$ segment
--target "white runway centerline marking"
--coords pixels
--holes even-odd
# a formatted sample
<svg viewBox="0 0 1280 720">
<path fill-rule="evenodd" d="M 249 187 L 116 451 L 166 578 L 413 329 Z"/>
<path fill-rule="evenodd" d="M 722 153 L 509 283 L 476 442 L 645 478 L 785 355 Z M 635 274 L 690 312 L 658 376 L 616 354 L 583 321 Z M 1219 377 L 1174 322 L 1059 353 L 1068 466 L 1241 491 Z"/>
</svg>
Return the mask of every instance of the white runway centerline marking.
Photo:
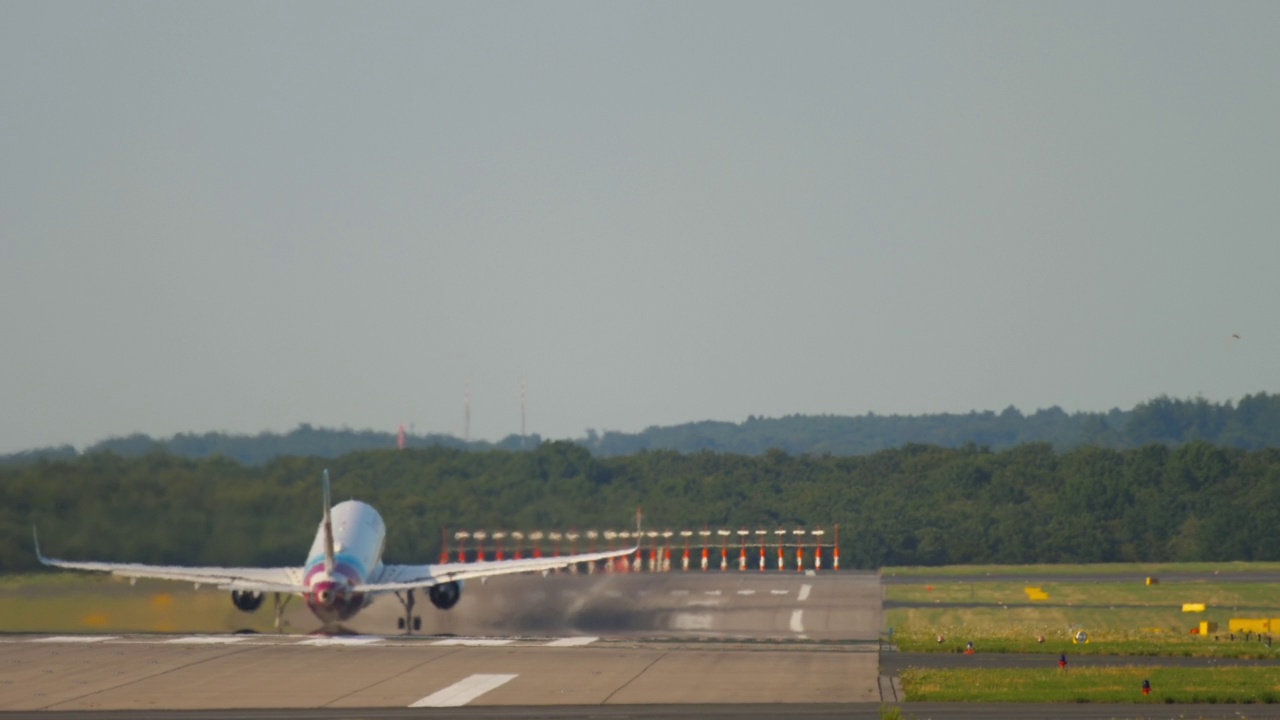
<svg viewBox="0 0 1280 720">
<path fill-rule="evenodd" d="M 37 638 L 30 640 L 30 642 L 53 643 L 89 643 L 120 639 L 116 636 L 50 636 L 52 637 Z"/>
<path fill-rule="evenodd" d="M 742 595 L 753 595 L 756 590 L 748 589 L 737 590 L 737 594 Z"/>
<path fill-rule="evenodd" d="M 811 585 L 807 584 L 801 585 L 798 595 L 798 601 L 803 601 L 807 599 L 811 591 Z"/>
<path fill-rule="evenodd" d="M 228 644 L 240 642 L 244 640 L 246 636 L 191 636 L 167 640 L 166 643 L 173 644 Z"/>
<path fill-rule="evenodd" d="M 382 641 L 384 638 L 377 636 L 339 636 L 335 637 L 322 637 L 314 638 L 297 643 L 298 645 L 319 646 L 325 646 L 338 645 L 342 646 L 351 645 L 363 645 Z"/>
<path fill-rule="evenodd" d="M 588 645 L 598 640 L 598 637 L 568 637 L 554 640 L 546 644 L 546 647 L 570 647 Z"/>
<path fill-rule="evenodd" d="M 789 590 L 779 590 L 775 589 L 770 591 L 772 595 L 785 595 L 789 594 Z"/>
<path fill-rule="evenodd" d="M 802 620 L 803 610 L 793 610 L 790 621 L 790 629 L 794 632 L 799 633 L 803 633 L 804 629 Z"/>
<path fill-rule="evenodd" d="M 430 643 L 436 646 L 500 646 L 512 643 L 514 639 L 476 638 L 451 638 Z"/>
<path fill-rule="evenodd" d="M 480 696 L 516 678 L 517 674 L 474 674 L 450 686 L 440 690 L 413 703 L 408 706 L 412 708 L 427 707 L 461 707 Z"/>
<path fill-rule="evenodd" d="M 712 626 L 712 617 L 708 614 L 678 613 L 673 616 L 672 628 L 679 630 L 710 630 Z"/>
</svg>

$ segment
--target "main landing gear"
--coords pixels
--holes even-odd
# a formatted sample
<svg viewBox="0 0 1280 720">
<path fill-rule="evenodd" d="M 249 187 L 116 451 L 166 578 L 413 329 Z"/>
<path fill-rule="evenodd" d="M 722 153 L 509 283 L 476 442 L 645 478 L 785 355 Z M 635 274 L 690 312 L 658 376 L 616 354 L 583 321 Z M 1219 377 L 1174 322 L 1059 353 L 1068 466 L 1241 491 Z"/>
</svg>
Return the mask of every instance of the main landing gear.
<svg viewBox="0 0 1280 720">
<path fill-rule="evenodd" d="M 283 612 L 289 601 L 294 596 L 290 594 L 285 595 L 282 602 L 281 593 L 273 593 L 274 605 L 274 627 L 277 633 L 283 632 L 282 628 L 283 624 Z"/>
<path fill-rule="evenodd" d="M 396 597 L 399 599 L 405 611 L 404 617 L 398 618 L 397 625 L 398 629 L 405 631 L 405 635 L 412 635 L 413 632 L 421 630 L 421 617 L 413 614 L 413 609 L 415 605 L 415 597 L 413 589 L 408 589 L 403 596 L 399 591 L 395 592 Z"/>
</svg>

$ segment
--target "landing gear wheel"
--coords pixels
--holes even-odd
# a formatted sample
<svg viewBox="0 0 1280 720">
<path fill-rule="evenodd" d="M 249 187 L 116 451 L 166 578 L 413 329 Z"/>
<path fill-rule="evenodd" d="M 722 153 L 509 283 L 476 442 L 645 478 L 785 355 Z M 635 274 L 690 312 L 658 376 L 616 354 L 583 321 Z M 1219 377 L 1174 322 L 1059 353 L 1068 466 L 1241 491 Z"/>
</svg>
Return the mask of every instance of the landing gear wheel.
<svg viewBox="0 0 1280 720">
<path fill-rule="evenodd" d="M 282 600 L 281 593 L 273 593 L 274 611 L 274 628 L 277 633 L 283 633 L 283 614 L 286 606 L 293 596 L 291 595 L 284 595 Z"/>
<path fill-rule="evenodd" d="M 409 589 L 402 595 L 397 590 L 396 596 L 400 601 L 405 611 L 405 615 L 398 619 L 398 629 L 405 631 L 406 635 L 411 635 L 414 630 L 420 630 L 420 618 L 413 616 L 413 609 L 415 605 L 415 597 L 413 589 Z"/>
</svg>

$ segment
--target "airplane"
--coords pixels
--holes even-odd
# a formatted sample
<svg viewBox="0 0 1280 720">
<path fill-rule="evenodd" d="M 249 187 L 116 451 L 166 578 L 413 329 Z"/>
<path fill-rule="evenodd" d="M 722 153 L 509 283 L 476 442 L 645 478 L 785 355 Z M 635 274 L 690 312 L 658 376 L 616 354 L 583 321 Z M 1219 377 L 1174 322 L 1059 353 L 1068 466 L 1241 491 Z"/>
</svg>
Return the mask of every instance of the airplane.
<svg viewBox="0 0 1280 720">
<path fill-rule="evenodd" d="M 299 595 L 326 629 L 340 628 L 339 623 L 352 618 L 371 603 L 375 596 L 394 593 L 406 611 L 397 625 L 408 634 L 421 629 L 421 618 L 413 615 L 415 590 L 424 589 L 434 607 L 447 611 L 459 601 L 464 581 L 506 574 L 545 571 L 629 555 L 637 551 L 637 547 L 555 557 L 412 565 L 383 564 L 382 559 L 386 536 L 384 520 L 372 506 L 353 499 L 331 506 L 329 472 L 323 472 L 323 517 L 304 566 L 268 568 L 155 566 L 142 564 L 60 560 L 43 556 L 34 526 L 35 552 L 42 565 L 68 569 L 107 572 L 132 579 L 145 578 L 192 582 L 197 588 L 206 583 L 231 593 L 232 602 L 240 611 L 255 612 L 262 604 L 266 593 L 274 594 L 276 631 L 280 631 L 283 611 L 289 599 Z"/>
</svg>

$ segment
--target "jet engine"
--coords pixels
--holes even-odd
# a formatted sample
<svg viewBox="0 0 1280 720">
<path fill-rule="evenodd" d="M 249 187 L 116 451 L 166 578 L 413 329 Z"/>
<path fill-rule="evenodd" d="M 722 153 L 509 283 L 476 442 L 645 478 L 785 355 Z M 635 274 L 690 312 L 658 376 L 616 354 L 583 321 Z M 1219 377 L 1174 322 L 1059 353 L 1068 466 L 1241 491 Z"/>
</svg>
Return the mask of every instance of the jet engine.
<svg viewBox="0 0 1280 720">
<path fill-rule="evenodd" d="M 439 609 L 444 610 L 448 610 L 458 603 L 461 593 L 461 587 L 459 583 L 455 581 L 432 586 L 428 590 L 428 596 L 433 605 Z"/>
<path fill-rule="evenodd" d="M 254 612 L 262 605 L 264 598 L 264 594 L 260 592 L 244 591 L 240 591 L 232 590 L 231 595 L 233 604 L 240 610 L 244 612 Z"/>
</svg>

